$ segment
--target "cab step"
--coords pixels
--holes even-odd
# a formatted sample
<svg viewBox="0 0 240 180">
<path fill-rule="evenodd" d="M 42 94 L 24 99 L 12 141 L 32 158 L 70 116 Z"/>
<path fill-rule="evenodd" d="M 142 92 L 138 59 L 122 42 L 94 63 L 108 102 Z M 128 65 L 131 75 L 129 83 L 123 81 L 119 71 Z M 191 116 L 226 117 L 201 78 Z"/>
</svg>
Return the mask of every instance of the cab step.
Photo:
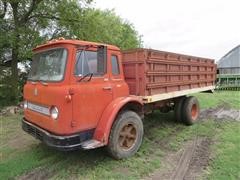
<svg viewBox="0 0 240 180">
<path fill-rule="evenodd" d="M 85 141 L 82 143 L 81 142 L 81 147 L 85 150 L 93 149 L 104 146 L 105 145 L 101 142 L 93 139 Z"/>
</svg>

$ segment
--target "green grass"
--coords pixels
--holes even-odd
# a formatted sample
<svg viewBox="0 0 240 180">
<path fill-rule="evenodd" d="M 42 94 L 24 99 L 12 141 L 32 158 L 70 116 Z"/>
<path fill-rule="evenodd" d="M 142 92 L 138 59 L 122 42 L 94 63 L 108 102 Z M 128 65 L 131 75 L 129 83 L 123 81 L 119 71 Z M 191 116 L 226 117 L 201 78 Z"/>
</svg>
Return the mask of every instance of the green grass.
<svg viewBox="0 0 240 180">
<path fill-rule="evenodd" d="M 214 156 L 214 160 L 211 163 L 209 169 L 209 179 L 223 180 L 230 179 L 240 179 L 240 127 L 238 122 L 235 122 L 229 123 L 226 122 L 222 124 L 223 130 L 219 135 L 218 138 L 218 144 L 213 147 L 213 151 L 215 152 Z"/>
<path fill-rule="evenodd" d="M 212 94 L 207 93 L 202 93 L 194 94 L 194 96 L 198 97 L 198 98 L 200 102 L 201 108 L 208 108 L 215 107 L 219 105 L 224 105 L 229 106 L 236 109 L 240 109 L 240 91 L 214 91 L 214 93 Z"/>
<path fill-rule="evenodd" d="M 17 175 L 21 174 L 26 171 L 35 167 L 37 167 L 43 165 L 49 165 L 53 163 L 56 158 L 56 156 L 52 153 L 47 150 L 41 149 L 37 147 L 35 147 L 30 150 L 28 150 L 24 152 L 19 152 L 18 151 L 17 156 L 12 157 L 0 163 L 0 179 L 6 179 L 17 176 Z M 64 158 L 64 156 L 62 156 L 58 158 Z"/>
<path fill-rule="evenodd" d="M 51 149 L 27 135 L 21 130 L 20 117 L 16 116 L 1 117 L 0 122 L 1 129 L 0 134 L 0 179 L 9 179 L 20 176 L 37 168 L 41 169 L 41 174 L 45 174 L 44 178 L 61 179 L 68 179 L 70 174 L 72 179 L 139 179 L 148 175 L 152 172 L 161 167 L 163 163 L 162 160 L 168 151 L 175 151 L 179 149 L 184 142 L 196 136 L 202 136 L 215 137 L 218 143 L 212 147 L 216 153 L 216 158 L 211 162 L 207 176 L 211 179 L 233 179 L 239 177 L 239 173 L 240 169 L 237 162 L 239 154 L 239 122 L 219 122 L 212 120 L 208 120 L 202 121 L 193 126 L 187 126 L 174 122 L 172 113 L 164 114 L 156 112 L 145 118 L 144 122 L 145 134 L 144 140 L 140 150 L 134 157 L 125 160 L 117 161 L 109 158 L 103 148 L 89 151 L 61 152 Z M 228 92 L 223 92 L 211 94 L 196 94 L 200 101 L 201 107 L 205 108 L 217 106 L 226 102 L 231 107 L 240 109 L 239 92 L 231 92 L 230 96 Z M 25 143 L 21 143 L 17 146 L 12 143 L 15 138 L 20 141 L 24 139 Z"/>
</svg>

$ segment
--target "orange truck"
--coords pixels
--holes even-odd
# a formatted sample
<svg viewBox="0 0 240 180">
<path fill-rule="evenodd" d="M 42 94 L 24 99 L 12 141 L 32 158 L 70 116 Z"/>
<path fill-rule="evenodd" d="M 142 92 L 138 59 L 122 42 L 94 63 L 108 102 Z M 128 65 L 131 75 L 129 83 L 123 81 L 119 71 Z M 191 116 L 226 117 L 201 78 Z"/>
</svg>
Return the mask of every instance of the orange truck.
<svg viewBox="0 0 240 180">
<path fill-rule="evenodd" d="M 213 60 L 209 59 L 185 55 L 148 49 L 137 49 L 122 51 L 116 46 L 91 42 L 75 40 L 67 40 L 60 38 L 46 43 L 37 47 L 33 50 L 34 54 L 27 82 L 24 87 L 24 116 L 22 122 L 22 129 L 47 145 L 62 150 L 87 149 L 92 149 L 105 146 L 111 156 L 116 159 L 120 159 L 129 157 L 136 153 L 140 147 L 143 139 L 144 130 L 142 121 L 144 115 L 156 110 L 163 112 L 167 112 L 173 110 L 177 121 L 190 125 L 197 121 L 199 114 L 199 101 L 193 96 L 186 96 L 192 93 L 203 92 L 212 92 L 214 88 L 216 75 L 216 65 Z"/>
</svg>

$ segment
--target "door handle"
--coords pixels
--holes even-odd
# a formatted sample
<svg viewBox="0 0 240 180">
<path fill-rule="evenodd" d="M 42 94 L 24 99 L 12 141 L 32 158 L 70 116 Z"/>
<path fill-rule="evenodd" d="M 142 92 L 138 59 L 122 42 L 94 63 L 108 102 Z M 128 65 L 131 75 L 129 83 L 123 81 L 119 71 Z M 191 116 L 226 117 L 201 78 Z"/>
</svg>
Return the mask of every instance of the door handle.
<svg viewBox="0 0 240 180">
<path fill-rule="evenodd" d="M 110 86 L 106 86 L 108 87 L 103 87 L 103 90 L 112 90 L 112 87 Z"/>
</svg>

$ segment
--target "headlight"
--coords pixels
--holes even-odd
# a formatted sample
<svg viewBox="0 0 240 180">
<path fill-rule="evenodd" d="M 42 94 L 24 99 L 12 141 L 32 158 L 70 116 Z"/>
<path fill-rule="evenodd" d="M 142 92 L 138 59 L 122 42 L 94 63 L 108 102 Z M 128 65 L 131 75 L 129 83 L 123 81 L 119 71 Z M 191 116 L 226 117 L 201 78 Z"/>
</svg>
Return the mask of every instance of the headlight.
<svg viewBox="0 0 240 180">
<path fill-rule="evenodd" d="M 24 109 L 27 109 L 28 108 L 28 104 L 26 100 L 25 99 L 23 106 Z"/>
<path fill-rule="evenodd" d="M 50 113 L 51 117 L 56 120 L 58 117 L 59 112 L 57 108 L 57 106 L 56 108 L 55 106 L 51 108 Z"/>
</svg>

